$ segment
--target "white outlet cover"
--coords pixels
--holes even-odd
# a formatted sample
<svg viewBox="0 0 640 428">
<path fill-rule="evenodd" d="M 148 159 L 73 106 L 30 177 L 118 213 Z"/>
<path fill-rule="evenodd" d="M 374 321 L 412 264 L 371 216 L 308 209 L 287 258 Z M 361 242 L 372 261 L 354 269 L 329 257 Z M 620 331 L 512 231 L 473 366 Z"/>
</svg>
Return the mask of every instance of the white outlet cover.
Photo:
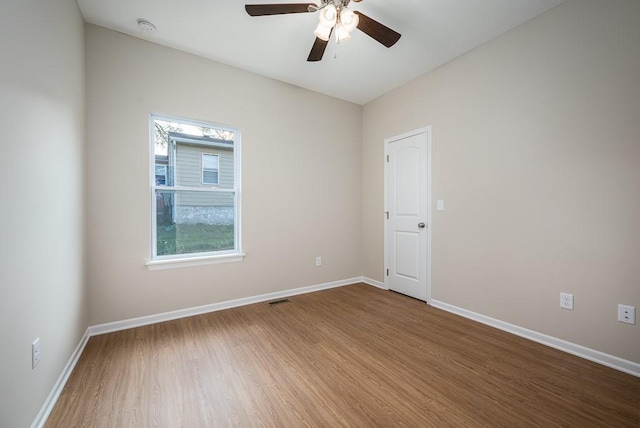
<svg viewBox="0 0 640 428">
<path fill-rule="evenodd" d="M 35 368 L 39 363 L 41 358 L 39 344 L 39 338 L 36 338 L 32 343 L 32 368 Z"/>
<path fill-rule="evenodd" d="M 618 321 L 624 323 L 635 325 L 635 307 L 626 305 L 618 304 Z"/>
<path fill-rule="evenodd" d="M 573 310 L 574 302 L 574 297 L 572 294 L 568 293 L 560 293 L 560 307 L 564 309 Z"/>
</svg>

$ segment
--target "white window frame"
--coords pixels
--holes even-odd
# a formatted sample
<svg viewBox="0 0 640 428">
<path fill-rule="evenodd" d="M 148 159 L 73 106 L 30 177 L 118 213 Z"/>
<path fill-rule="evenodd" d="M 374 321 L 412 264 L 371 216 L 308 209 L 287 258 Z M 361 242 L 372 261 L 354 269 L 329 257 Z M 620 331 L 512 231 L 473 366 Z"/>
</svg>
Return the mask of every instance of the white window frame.
<svg viewBox="0 0 640 428">
<path fill-rule="evenodd" d="M 149 175 L 151 203 L 151 234 L 150 257 L 146 264 L 147 268 L 151 270 L 204 265 L 209 264 L 242 261 L 245 255 L 242 250 L 241 213 L 241 132 L 236 128 L 209 122 L 201 122 L 180 117 L 151 114 L 149 120 L 150 153 L 149 158 Z M 206 127 L 234 132 L 233 156 L 234 160 L 234 188 L 177 186 L 157 185 L 155 181 L 155 131 L 154 124 L 155 120 L 174 122 L 201 127 Z M 157 256 L 157 205 L 156 194 L 157 190 L 201 192 L 231 193 L 235 194 L 234 203 L 235 214 L 234 219 L 234 242 L 235 248 L 231 250 L 185 254 L 165 255 Z M 219 163 L 218 165 L 218 183 L 219 179 Z"/>
<path fill-rule="evenodd" d="M 220 155 L 216 154 L 201 152 L 201 183 L 204 185 L 211 185 L 215 186 L 219 185 L 220 181 Z M 204 176 L 205 170 L 205 161 L 204 163 L 205 156 L 211 156 L 216 158 L 216 162 L 217 168 L 215 169 L 206 169 L 209 171 L 213 171 L 217 172 L 217 181 L 214 183 L 205 182 Z"/>
</svg>

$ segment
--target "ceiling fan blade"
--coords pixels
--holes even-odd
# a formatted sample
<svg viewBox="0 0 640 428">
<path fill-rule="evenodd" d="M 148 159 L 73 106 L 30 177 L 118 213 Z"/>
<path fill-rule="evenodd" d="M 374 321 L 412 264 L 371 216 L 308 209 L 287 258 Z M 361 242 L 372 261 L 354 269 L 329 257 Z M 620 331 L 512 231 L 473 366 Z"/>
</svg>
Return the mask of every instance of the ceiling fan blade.
<svg viewBox="0 0 640 428">
<path fill-rule="evenodd" d="M 357 11 L 354 11 L 359 17 L 357 28 L 374 39 L 388 48 L 392 46 L 400 39 L 401 35 L 397 32 L 369 17 Z"/>
<path fill-rule="evenodd" d="M 311 62 L 320 61 L 322 58 L 326 48 L 328 42 L 316 37 L 316 38 L 309 55 L 307 61 Z"/>
<path fill-rule="evenodd" d="M 317 5 L 313 3 L 283 3 L 279 4 L 249 4 L 245 5 L 246 12 L 251 16 L 259 16 L 272 15 L 296 13 L 307 13 L 310 11 L 310 7 L 317 8 Z"/>
</svg>

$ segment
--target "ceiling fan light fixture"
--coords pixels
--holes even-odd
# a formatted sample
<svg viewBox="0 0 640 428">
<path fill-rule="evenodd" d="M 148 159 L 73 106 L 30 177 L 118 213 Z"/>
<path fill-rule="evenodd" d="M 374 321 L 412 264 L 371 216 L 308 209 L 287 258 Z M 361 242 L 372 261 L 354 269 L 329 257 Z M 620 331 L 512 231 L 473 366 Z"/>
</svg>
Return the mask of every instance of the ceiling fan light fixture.
<svg viewBox="0 0 640 428">
<path fill-rule="evenodd" d="M 338 23 L 335 27 L 337 44 L 338 43 L 342 43 L 341 42 L 349 40 L 351 36 L 349 32 L 345 27 L 345 26 L 340 23 Z"/>
<path fill-rule="evenodd" d="M 328 41 L 329 40 L 332 28 L 331 26 L 324 25 L 321 21 L 316 28 L 314 32 L 315 36 L 324 41 Z"/>
<path fill-rule="evenodd" d="M 357 26 L 359 22 L 359 16 L 349 9 L 343 7 L 340 14 L 340 21 L 345 30 L 349 32 L 353 31 Z"/>
<path fill-rule="evenodd" d="M 333 4 L 329 4 L 321 10 L 319 15 L 319 19 L 322 24 L 331 28 L 336 24 L 338 14 L 336 8 Z"/>
</svg>

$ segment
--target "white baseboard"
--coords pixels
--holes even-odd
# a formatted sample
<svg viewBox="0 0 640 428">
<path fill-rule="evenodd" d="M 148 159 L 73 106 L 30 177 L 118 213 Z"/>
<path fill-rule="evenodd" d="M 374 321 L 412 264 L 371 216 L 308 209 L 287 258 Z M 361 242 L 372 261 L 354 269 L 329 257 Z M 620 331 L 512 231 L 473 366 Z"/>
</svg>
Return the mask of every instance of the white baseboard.
<svg viewBox="0 0 640 428">
<path fill-rule="evenodd" d="M 89 331 L 87 329 L 71 355 L 71 356 L 53 387 L 31 426 L 31 428 L 39 428 L 43 427 L 47 420 L 63 389 L 78 361 L 89 339 Z"/>
<path fill-rule="evenodd" d="M 496 328 L 577 356 L 603 365 L 635 376 L 640 378 L 640 364 L 611 355 L 541 333 L 480 314 L 436 300 L 431 300 L 432 306 Z"/>
<path fill-rule="evenodd" d="M 367 277 L 361 277 L 361 282 L 365 283 L 372 286 L 385 290 L 389 290 L 388 289 L 383 282 L 378 281 Z"/>
<path fill-rule="evenodd" d="M 221 302 L 146 316 L 102 324 L 89 327 L 89 335 L 93 336 L 123 330 L 181 318 L 213 312 L 261 302 L 328 289 L 356 283 L 362 281 L 362 277 L 356 277 L 343 280 L 276 292 Z"/>
</svg>

